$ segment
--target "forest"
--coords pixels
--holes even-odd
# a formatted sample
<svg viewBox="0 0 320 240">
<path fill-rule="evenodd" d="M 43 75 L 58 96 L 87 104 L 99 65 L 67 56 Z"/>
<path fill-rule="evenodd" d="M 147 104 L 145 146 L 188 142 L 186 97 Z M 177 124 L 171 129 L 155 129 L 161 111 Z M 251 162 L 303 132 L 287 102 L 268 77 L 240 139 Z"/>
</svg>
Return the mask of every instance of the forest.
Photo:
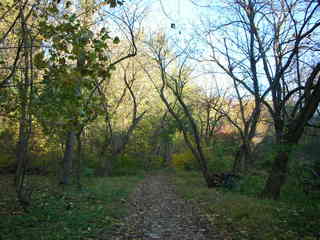
<svg viewBox="0 0 320 240">
<path fill-rule="evenodd" d="M 199 0 L 0 0 L 0 240 L 29 239 L 57 240 L 128 239 L 191 239 L 233 239 L 320 240 L 320 0 Z"/>
</svg>

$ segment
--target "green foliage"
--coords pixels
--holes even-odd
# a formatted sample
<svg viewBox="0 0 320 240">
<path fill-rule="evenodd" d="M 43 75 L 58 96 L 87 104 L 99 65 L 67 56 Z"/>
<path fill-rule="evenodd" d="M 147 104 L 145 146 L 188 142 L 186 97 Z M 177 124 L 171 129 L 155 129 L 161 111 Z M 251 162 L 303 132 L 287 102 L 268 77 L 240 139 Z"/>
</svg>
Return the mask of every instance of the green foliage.
<svg viewBox="0 0 320 240">
<path fill-rule="evenodd" d="M 123 155 L 116 159 L 112 159 L 113 163 L 113 168 L 112 175 L 118 176 L 129 175 L 134 175 L 140 172 L 144 169 L 143 164 L 143 159 L 138 159 L 131 155 L 127 154 L 123 154 Z"/>
<path fill-rule="evenodd" d="M 82 170 L 83 176 L 88 177 L 93 177 L 94 175 L 94 169 L 86 167 Z"/>
<path fill-rule="evenodd" d="M 245 195 L 253 197 L 257 197 L 257 196 L 263 189 L 266 179 L 267 175 L 265 174 L 253 175 L 247 174 L 249 175 L 245 175 L 241 178 L 239 187 L 235 190 L 238 192 Z"/>
<path fill-rule="evenodd" d="M 217 191 L 214 189 L 208 189 L 199 173 L 193 172 L 178 172 L 178 176 L 174 177 L 175 182 L 178 186 L 179 193 L 186 198 L 194 201 L 201 206 L 203 213 L 213 225 L 212 227 L 215 228 L 225 236 L 225 239 L 256 239 L 267 240 L 271 239 L 280 240 L 284 240 L 309 239 L 316 240 L 320 224 L 318 217 L 320 213 L 320 208 L 319 201 L 306 198 L 294 201 L 291 196 L 293 192 L 297 192 L 288 184 L 290 190 L 285 190 L 283 194 L 280 202 L 262 200 L 255 197 L 259 193 L 262 188 L 265 177 L 259 175 L 247 177 L 242 181 L 240 190 L 233 191 Z"/>
<path fill-rule="evenodd" d="M 191 170 L 198 169 L 197 161 L 194 156 L 190 150 L 186 150 L 185 152 L 172 154 L 172 166 L 177 169 L 182 170 Z"/>
<path fill-rule="evenodd" d="M 96 169 L 100 167 L 101 161 L 98 150 L 93 152 L 86 148 L 83 149 L 82 158 L 82 162 L 83 168 L 94 169 Z"/>
<path fill-rule="evenodd" d="M 0 153 L 0 168 L 2 167 L 6 167 L 10 165 L 14 162 L 14 161 L 15 139 L 13 130 L 9 128 L 3 128 L 2 130 L 0 126 L 0 146 L 1 144 Z"/>
<path fill-rule="evenodd" d="M 2 168 L 7 167 L 14 163 L 14 161 L 12 157 L 13 156 L 11 156 L 7 154 L 1 154 L 0 157 L 0 168 Z"/>
<path fill-rule="evenodd" d="M 54 23 L 49 19 L 45 19 L 39 22 L 40 33 L 45 42 L 50 42 L 51 47 L 45 52 L 41 51 L 34 56 L 34 63 L 37 68 L 44 72 L 42 79 L 43 86 L 40 88 L 35 87 L 36 95 L 34 102 L 34 113 L 43 125 L 47 131 L 52 131 L 52 123 L 58 123 L 60 132 L 65 128 L 72 129 L 78 129 L 86 125 L 93 120 L 103 111 L 102 106 L 102 99 L 96 94 L 92 94 L 97 90 L 96 86 L 97 82 L 110 77 L 114 66 L 110 66 L 110 59 L 107 54 L 108 50 L 108 45 L 113 41 L 104 27 L 100 32 L 95 33 L 73 13 L 60 13 L 58 9 L 53 5 L 49 11 L 62 19 L 58 23 Z M 119 38 L 115 38 L 113 42 L 118 42 Z"/>
<path fill-rule="evenodd" d="M 228 141 L 222 141 L 218 141 L 211 147 L 204 148 L 204 152 L 205 156 L 208 161 L 208 166 L 210 171 L 215 172 L 226 172 L 230 171 L 234 160 L 234 152 L 237 146 Z M 189 170 L 199 170 L 199 166 L 197 161 L 189 149 L 184 150 L 180 152 L 172 155 L 172 166 L 178 169 Z M 179 141 L 184 141 L 181 139 L 175 139 L 175 144 L 178 144 Z"/>
<path fill-rule="evenodd" d="M 205 149 L 205 154 L 208 160 L 208 166 L 210 171 L 213 172 L 229 172 L 232 168 L 233 163 L 234 161 L 235 151 L 237 147 L 237 146 L 233 141 L 229 141 L 224 139 L 220 139 L 211 147 Z"/>
<path fill-rule="evenodd" d="M 155 170 L 161 168 L 163 165 L 163 161 L 162 157 L 151 155 L 150 156 L 138 154 L 138 155 L 131 153 L 126 153 L 116 159 L 112 158 L 111 159 L 113 165 L 112 175 L 117 176 L 126 176 L 135 175 L 145 171 Z"/>
<path fill-rule="evenodd" d="M 106 3 L 110 5 L 111 8 L 115 8 L 116 6 L 121 5 L 119 6 L 123 5 L 124 1 L 122 0 L 105 0 Z"/>
<path fill-rule="evenodd" d="M 113 41 L 114 44 L 118 44 L 120 41 L 119 37 L 115 37 Z"/>
<path fill-rule="evenodd" d="M 215 172 L 226 172 L 230 171 L 232 164 L 234 160 L 234 156 L 224 149 L 223 148 L 215 147 L 214 150 L 209 151 L 205 154 L 207 155 L 209 160 L 208 165 L 210 171 Z"/>
<path fill-rule="evenodd" d="M 7 195 L 1 195 L 0 202 L 0 212 L 1 218 L 0 225 L 1 239 L 23 239 L 27 240 L 36 239 L 54 240 L 61 239 L 94 239 L 100 237 L 103 231 L 104 235 L 120 222 L 120 217 L 126 213 L 126 209 L 123 201 L 127 198 L 128 194 L 134 187 L 136 183 L 143 178 L 140 176 L 132 176 L 130 177 L 96 178 L 86 178 L 84 182 L 85 187 L 80 191 L 73 189 L 66 191 L 62 191 L 57 186 L 53 186 L 47 178 L 41 177 L 33 177 L 33 182 L 37 183 L 38 189 L 33 195 L 32 206 L 29 213 L 24 213 L 15 206 L 16 202 Z M 1 178 L 1 185 L 7 180 L 8 176 Z M 12 206 L 11 210 L 8 206 Z"/>
<path fill-rule="evenodd" d="M 164 161 L 163 157 L 159 156 L 152 155 L 148 157 L 150 158 L 146 160 L 149 161 L 148 168 L 146 169 L 151 170 L 156 170 L 162 168 L 164 165 Z"/>
</svg>

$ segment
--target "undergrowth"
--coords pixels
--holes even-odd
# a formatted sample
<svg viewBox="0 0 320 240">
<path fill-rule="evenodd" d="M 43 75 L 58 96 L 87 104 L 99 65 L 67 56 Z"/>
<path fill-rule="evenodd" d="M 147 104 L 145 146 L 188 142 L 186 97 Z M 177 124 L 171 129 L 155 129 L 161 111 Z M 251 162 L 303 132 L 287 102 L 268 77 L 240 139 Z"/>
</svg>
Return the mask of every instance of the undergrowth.
<svg viewBox="0 0 320 240">
<path fill-rule="evenodd" d="M 125 201 L 130 191 L 133 190 L 137 182 L 142 179 L 142 176 L 134 176 L 103 178 L 96 178 L 92 177 L 83 179 L 83 189 L 79 190 L 72 186 L 66 189 L 62 189 L 59 185 L 53 184 L 53 180 L 47 177 L 33 176 L 28 177 L 35 189 L 32 199 L 32 203 L 27 214 L 22 210 L 17 203 L 12 185 L 12 176 L 0 176 L 1 195 L 0 196 L 0 240 L 9 240 L 19 239 L 30 240 L 37 239 L 42 240 L 53 240 L 66 239 L 70 240 L 81 239 L 96 239 L 98 235 L 107 235 L 126 213 Z"/>
<path fill-rule="evenodd" d="M 262 176 L 253 176 L 243 179 L 239 186 L 235 189 L 231 191 L 220 189 L 207 189 L 199 172 L 186 172 L 178 171 L 173 178 L 179 192 L 183 197 L 192 201 L 201 207 L 203 213 L 217 230 L 223 234 L 226 239 L 242 240 L 246 239 L 259 240 L 267 240 L 271 239 L 278 240 L 316 240 L 320 239 L 320 223 L 319 219 L 320 213 L 320 203 L 319 199 L 300 195 L 304 193 L 299 193 L 299 189 L 293 190 L 293 186 L 288 184 L 284 190 L 280 201 L 264 200 L 257 197 L 263 185 L 264 180 Z"/>
</svg>

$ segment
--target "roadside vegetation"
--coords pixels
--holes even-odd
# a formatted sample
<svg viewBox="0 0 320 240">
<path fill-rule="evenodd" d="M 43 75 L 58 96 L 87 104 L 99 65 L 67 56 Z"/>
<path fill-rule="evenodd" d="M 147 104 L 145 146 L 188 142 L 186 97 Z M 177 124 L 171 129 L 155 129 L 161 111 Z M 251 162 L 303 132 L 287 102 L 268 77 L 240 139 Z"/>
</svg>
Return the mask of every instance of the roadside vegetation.
<svg viewBox="0 0 320 240">
<path fill-rule="evenodd" d="M 300 0 L 224 0 L 185 1 L 185 5 L 176 4 L 189 9 L 193 25 L 177 13 L 173 18 L 168 15 L 173 5 L 169 1 L 123 0 L 0 0 L 0 233 L 0 239 L 91 239 L 108 232 L 126 213 L 125 201 L 143 176 L 165 168 L 178 174 L 172 176 L 181 194 L 201 207 L 204 213 L 213 224 L 232 239 L 319 239 L 320 165 L 320 44 L 320 2 Z M 171 23 L 161 26 L 161 19 Z"/>
<path fill-rule="evenodd" d="M 65 239 L 96 239 L 102 237 L 106 238 L 110 237 L 115 227 L 120 225 L 124 216 L 128 214 L 127 209 L 127 202 L 129 193 L 133 191 L 137 183 L 143 179 L 143 175 L 102 178 L 86 177 L 82 180 L 84 185 L 81 190 L 71 186 L 66 189 L 62 186 L 56 184 L 54 177 L 42 176 L 28 176 L 28 180 L 33 188 L 32 200 L 32 204 L 26 212 L 19 204 L 15 197 L 16 193 L 12 183 L 12 176 L 5 175 L 0 177 L 1 192 L 6 194 L 0 194 L 0 215 L 1 221 L 0 225 L 1 239 L 8 239 L 13 240 L 23 239 L 27 240 L 38 239 L 54 240 Z"/>
<path fill-rule="evenodd" d="M 299 185 L 293 185 L 289 184 L 285 186 L 284 193 L 279 201 L 267 200 L 257 198 L 263 187 L 265 176 L 259 174 L 243 178 L 234 189 L 208 189 L 204 185 L 199 172 L 189 171 L 177 171 L 176 175 L 172 175 L 173 182 L 177 185 L 178 193 L 201 208 L 202 212 L 208 219 L 214 228 L 219 232 L 223 233 L 226 239 L 265 239 L 294 240 L 298 239 L 311 240 L 315 240 L 319 239 L 319 230 L 320 226 L 319 217 L 320 211 L 319 196 L 305 196 L 299 189 Z"/>
</svg>

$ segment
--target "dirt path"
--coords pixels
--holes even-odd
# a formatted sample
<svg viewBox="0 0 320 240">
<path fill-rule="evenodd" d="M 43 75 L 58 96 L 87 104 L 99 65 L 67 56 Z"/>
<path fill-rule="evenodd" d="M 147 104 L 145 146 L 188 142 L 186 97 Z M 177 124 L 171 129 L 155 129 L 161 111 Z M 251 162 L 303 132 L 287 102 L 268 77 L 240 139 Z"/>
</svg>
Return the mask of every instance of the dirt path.
<svg viewBox="0 0 320 240">
<path fill-rule="evenodd" d="M 174 186 L 168 181 L 168 177 L 164 175 L 158 175 L 154 176 L 149 176 L 140 184 L 132 195 L 129 203 L 130 207 L 130 214 L 125 220 L 124 224 L 118 228 L 111 239 L 114 240 L 195 240 L 218 239 L 222 238 L 214 237 L 206 228 L 206 223 L 199 215 L 194 207 L 186 201 L 182 199 L 176 194 Z"/>
</svg>

